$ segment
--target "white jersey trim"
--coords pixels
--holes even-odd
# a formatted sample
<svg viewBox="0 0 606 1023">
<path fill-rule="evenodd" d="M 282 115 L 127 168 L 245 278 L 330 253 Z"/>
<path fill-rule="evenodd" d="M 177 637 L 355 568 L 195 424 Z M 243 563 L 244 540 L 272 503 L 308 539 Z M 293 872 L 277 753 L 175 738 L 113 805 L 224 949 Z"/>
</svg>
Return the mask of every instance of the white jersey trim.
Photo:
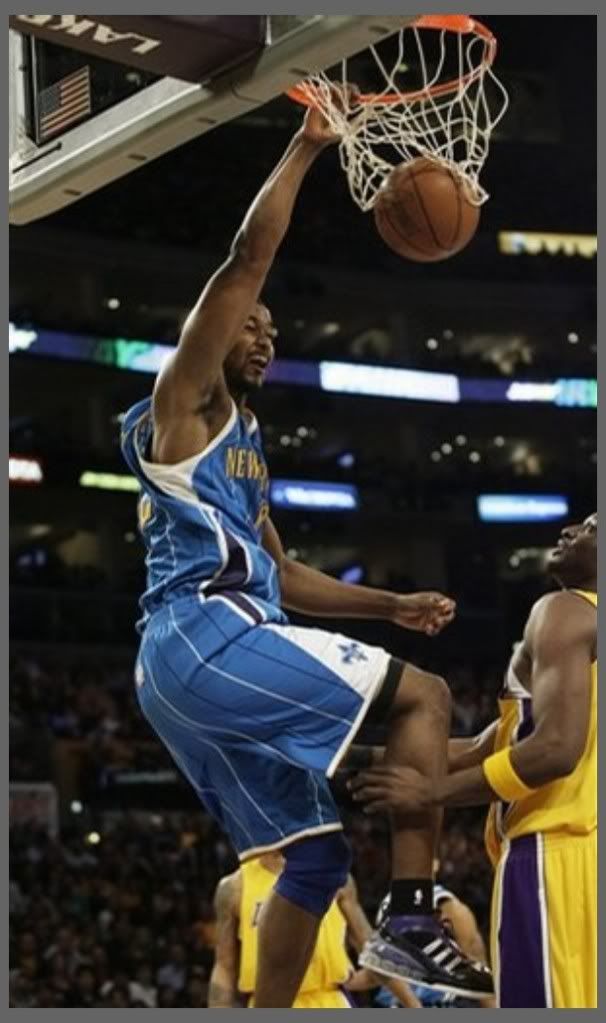
<svg viewBox="0 0 606 1023">
<path fill-rule="evenodd" d="M 491 936 L 493 940 L 492 953 L 493 960 L 492 965 L 494 980 L 496 1007 L 500 1007 L 501 986 L 500 981 L 500 935 L 503 913 L 503 905 L 505 870 L 510 851 L 510 845 L 509 840 L 505 838 L 503 846 L 503 853 L 496 869 L 494 884 L 496 888 L 496 897 L 495 918 L 492 924 L 492 932 Z"/>
<path fill-rule="evenodd" d="M 355 719 L 348 733 L 328 767 L 326 773 L 327 778 L 331 779 L 354 739 L 363 722 L 372 701 L 379 692 L 385 678 L 391 657 L 385 652 L 385 661 L 383 666 L 377 670 L 376 674 L 368 686 L 366 694 Z"/>
<path fill-rule="evenodd" d="M 274 843 L 259 847 L 248 849 L 238 854 L 239 862 L 245 862 L 249 859 L 254 858 L 271 851 L 281 849 L 304 838 L 316 835 L 343 830 L 343 824 L 335 822 L 316 826 L 296 832 Z"/>
<path fill-rule="evenodd" d="M 550 947 L 550 934 L 548 910 L 546 894 L 544 836 L 540 833 L 536 833 L 536 846 L 538 881 L 538 893 L 540 912 L 542 955 L 543 974 L 547 1008 L 553 1008 L 552 977 Z"/>
<path fill-rule="evenodd" d="M 225 424 L 219 432 L 202 451 L 177 463 L 169 464 L 163 464 L 150 462 L 143 458 L 135 442 L 134 445 L 139 463 L 144 473 L 162 489 L 165 489 L 162 484 L 163 479 L 171 483 L 171 478 L 175 480 L 191 479 L 195 467 L 223 442 L 235 425 L 239 413 L 235 404 L 231 399 L 231 412 Z M 152 415 L 148 410 L 137 422 L 132 430 L 136 431 L 143 419 Z"/>
<path fill-rule="evenodd" d="M 510 663 L 506 676 L 506 691 L 512 696 L 516 698 L 531 698 L 531 693 L 521 684 Z M 517 642 L 514 646 L 514 651 L 522 644 Z"/>
</svg>

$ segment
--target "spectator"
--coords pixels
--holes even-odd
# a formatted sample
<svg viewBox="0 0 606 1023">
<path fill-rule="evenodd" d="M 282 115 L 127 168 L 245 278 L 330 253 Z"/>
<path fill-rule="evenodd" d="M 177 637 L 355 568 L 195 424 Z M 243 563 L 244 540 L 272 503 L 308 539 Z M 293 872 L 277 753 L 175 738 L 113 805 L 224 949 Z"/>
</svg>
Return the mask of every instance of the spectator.
<svg viewBox="0 0 606 1023">
<path fill-rule="evenodd" d="M 159 988 L 158 999 L 158 1008 L 174 1008 L 178 1007 L 178 1000 L 176 991 L 172 987 L 167 986 Z"/>
<path fill-rule="evenodd" d="M 58 963 L 61 969 L 68 977 L 72 977 L 82 963 L 82 959 L 79 949 L 79 939 L 72 925 L 61 926 L 57 933 L 56 938 L 44 953 L 43 958 L 53 966 Z"/>
<path fill-rule="evenodd" d="M 169 987 L 176 992 L 181 992 L 185 987 L 187 979 L 187 964 L 185 948 L 182 944 L 175 943 L 171 947 L 168 959 L 159 968 L 156 975 L 157 984 L 161 987 Z"/>
<path fill-rule="evenodd" d="M 9 884 L 9 916 L 20 916 L 25 912 L 27 905 L 27 901 L 24 897 L 20 886 L 14 879 L 10 879 Z"/>
<path fill-rule="evenodd" d="M 93 1008 L 97 1003 L 97 989 L 95 975 L 90 966 L 82 965 L 75 972 L 73 987 L 67 993 L 65 1002 L 65 1006 L 69 1008 Z"/>
<path fill-rule="evenodd" d="M 54 956 L 50 968 L 50 986 L 56 997 L 59 1004 L 65 1005 L 68 994 L 70 990 L 70 981 L 65 966 L 64 957 L 59 953 Z"/>
<path fill-rule="evenodd" d="M 111 990 L 102 1003 L 102 1007 L 107 1008 L 128 1008 L 133 1007 L 131 1003 L 128 985 L 121 983 L 113 986 Z"/>
<path fill-rule="evenodd" d="M 36 1005 L 36 1000 L 35 985 L 27 980 L 20 970 L 16 970 L 9 973 L 9 1008 L 24 1008 L 31 1007 Z"/>
<path fill-rule="evenodd" d="M 142 1007 L 153 1008 L 157 1007 L 157 988 L 153 982 L 153 972 L 150 962 L 142 962 L 136 970 L 135 980 L 130 982 L 129 987 L 130 998 L 133 1003 L 139 1003 Z"/>
<path fill-rule="evenodd" d="M 194 1008 L 202 1008 L 207 1007 L 207 1003 L 208 987 L 205 975 L 198 966 L 194 970 L 187 986 L 187 1006 Z"/>
<path fill-rule="evenodd" d="M 109 981 L 109 965 L 107 952 L 104 946 L 100 944 L 96 944 L 91 950 L 90 959 L 90 963 L 91 967 L 94 971 L 97 989 L 99 990 Z"/>
</svg>

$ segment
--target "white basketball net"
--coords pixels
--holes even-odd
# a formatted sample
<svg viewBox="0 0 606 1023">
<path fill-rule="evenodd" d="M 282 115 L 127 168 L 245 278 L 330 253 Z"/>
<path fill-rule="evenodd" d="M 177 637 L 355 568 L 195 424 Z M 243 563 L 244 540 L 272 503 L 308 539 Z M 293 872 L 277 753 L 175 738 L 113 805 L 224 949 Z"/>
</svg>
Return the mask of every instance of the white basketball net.
<svg viewBox="0 0 606 1023">
<path fill-rule="evenodd" d="M 479 183 L 479 176 L 488 154 L 491 133 L 506 111 L 508 99 L 505 89 L 491 69 L 496 44 L 487 32 L 488 39 L 474 31 L 476 24 L 469 17 L 465 31 L 442 28 L 439 35 L 431 28 L 437 52 L 430 71 L 423 41 L 427 33 L 412 25 L 398 31 L 396 58 L 391 69 L 386 66 L 376 47 L 369 47 L 380 76 L 379 91 L 355 101 L 344 91 L 345 101 L 337 100 L 336 84 L 344 87 L 348 82 L 348 59 L 342 60 L 340 80 L 331 79 L 323 72 L 312 75 L 298 86 L 300 97 L 322 111 L 334 132 L 340 136 L 340 157 L 354 201 L 364 212 L 372 208 L 378 193 L 394 165 L 421 157 L 432 158 L 444 164 L 467 181 L 469 200 L 479 207 L 489 196 Z M 413 92 L 402 92 L 402 69 L 412 64 L 419 69 L 423 81 Z M 489 98 L 486 87 L 488 82 L 492 83 Z"/>
</svg>

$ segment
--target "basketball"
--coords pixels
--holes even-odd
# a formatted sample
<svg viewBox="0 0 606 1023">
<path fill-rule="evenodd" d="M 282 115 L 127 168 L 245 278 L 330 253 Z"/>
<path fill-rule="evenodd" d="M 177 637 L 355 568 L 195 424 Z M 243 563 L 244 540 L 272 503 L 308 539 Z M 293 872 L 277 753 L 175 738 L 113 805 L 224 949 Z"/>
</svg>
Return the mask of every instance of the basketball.
<svg viewBox="0 0 606 1023">
<path fill-rule="evenodd" d="M 469 199 L 469 188 L 463 180 L 448 168 L 432 159 L 419 158 L 409 163 L 402 163 L 393 169 L 379 193 L 373 209 L 377 229 L 384 242 L 401 257 L 418 262 L 434 262 L 446 259 L 460 251 L 470 242 L 478 227 L 480 211 Z"/>
</svg>

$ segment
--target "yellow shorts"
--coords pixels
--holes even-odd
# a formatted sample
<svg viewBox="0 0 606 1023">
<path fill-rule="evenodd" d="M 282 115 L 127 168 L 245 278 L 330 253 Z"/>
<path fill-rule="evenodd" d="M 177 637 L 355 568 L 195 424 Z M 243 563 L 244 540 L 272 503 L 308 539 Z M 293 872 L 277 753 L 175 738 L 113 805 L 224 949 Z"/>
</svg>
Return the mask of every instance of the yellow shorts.
<svg viewBox="0 0 606 1023">
<path fill-rule="evenodd" d="M 299 994 L 292 1007 L 294 1009 L 350 1009 L 355 1007 L 355 1003 L 347 995 L 343 990 L 337 988 L 333 989 L 311 991 Z M 249 1003 L 249 1007 L 254 1007 L 252 997 Z"/>
<path fill-rule="evenodd" d="M 294 1002 L 293 1008 L 300 1009 L 351 1009 L 354 1005 L 353 1001 L 349 1000 L 345 992 L 340 989 L 312 991 L 305 993 L 301 993 Z"/>
<path fill-rule="evenodd" d="M 499 1008 L 597 1008 L 597 831 L 585 836 L 564 836 L 538 833 L 515 838 L 505 844 L 496 867 L 491 912 L 491 954 Z"/>
</svg>

